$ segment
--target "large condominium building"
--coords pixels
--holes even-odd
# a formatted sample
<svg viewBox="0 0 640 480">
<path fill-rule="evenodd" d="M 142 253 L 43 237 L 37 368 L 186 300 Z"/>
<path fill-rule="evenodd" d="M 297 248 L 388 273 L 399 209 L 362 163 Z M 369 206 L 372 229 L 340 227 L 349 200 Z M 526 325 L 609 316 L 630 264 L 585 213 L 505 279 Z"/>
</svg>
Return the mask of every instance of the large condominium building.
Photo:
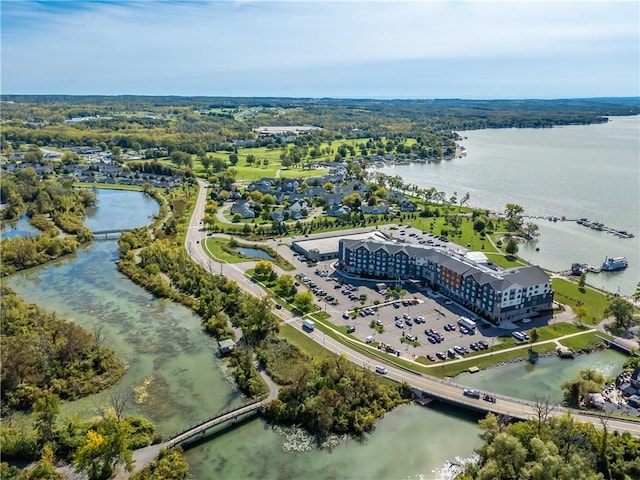
<svg viewBox="0 0 640 480">
<path fill-rule="evenodd" d="M 553 295 L 550 278 L 539 266 L 521 267 L 505 270 L 492 268 L 446 249 L 426 246 L 412 245 L 364 239 L 366 240 L 341 240 L 339 244 L 338 267 L 347 273 L 365 277 L 393 280 L 418 280 L 465 306 L 469 309 L 493 321 L 516 320 L 552 309 Z"/>
</svg>

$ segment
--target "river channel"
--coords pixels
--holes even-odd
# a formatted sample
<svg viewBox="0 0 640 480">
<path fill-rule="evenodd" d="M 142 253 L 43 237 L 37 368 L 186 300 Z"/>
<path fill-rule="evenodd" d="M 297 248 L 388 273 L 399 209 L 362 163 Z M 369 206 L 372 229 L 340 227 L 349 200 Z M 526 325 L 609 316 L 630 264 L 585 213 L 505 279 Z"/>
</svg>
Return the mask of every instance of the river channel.
<svg viewBox="0 0 640 480">
<path fill-rule="evenodd" d="M 199 318 L 183 307 L 164 300 L 158 300 L 119 273 L 115 264 L 117 257 L 117 242 L 109 240 L 95 242 L 73 256 L 8 277 L 5 282 L 28 302 L 36 303 L 89 329 L 103 325 L 107 343 L 115 347 L 127 365 L 126 373 L 113 389 L 120 390 L 134 389 L 136 401 L 130 404 L 128 413 L 142 413 L 156 423 L 161 433 L 167 434 L 245 401 L 238 392 L 223 362 L 215 357 L 215 342 L 202 331 Z M 287 451 L 292 439 L 257 418 L 188 451 L 186 457 L 196 479 L 270 479 L 308 478 L 345 479 L 422 479 L 449 478 L 444 466 L 447 461 L 469 457 L 480 444 L 475 416 L 466 412 L 442 405 L 429 408 L 410 405 L 395 409 L 378 422 L 374 431 L 359 441 L 344 439 L 332 449 L 313 449 L 303 452 Z M 125 228 L 146 224 L 159 207 L 142 193 L 98 191 L 98 206 L 87 223 L 94 229 Z M 97 415 L 109 405 L 108 392 L 63 405 L 63 414 L 80 413 L 87 416 Z M 514 380 L 497 381 L 492 386 L 498 392 Z M 612 368 L 619 368 L 624 359 L 621 355 Z M 558 366 L 568 366 L 571 362 L 558 362 Z M 597 362 L 599 354 L 588 357 Z"/>
</svg>

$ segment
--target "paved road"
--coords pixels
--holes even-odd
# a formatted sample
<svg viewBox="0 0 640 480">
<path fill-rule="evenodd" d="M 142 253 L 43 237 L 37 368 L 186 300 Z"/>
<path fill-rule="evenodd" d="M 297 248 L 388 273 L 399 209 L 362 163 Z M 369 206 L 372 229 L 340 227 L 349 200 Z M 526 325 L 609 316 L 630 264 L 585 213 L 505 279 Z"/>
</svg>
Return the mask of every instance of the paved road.
<svg viewBox="0 0 640 480">
<path fill-rule="evenodd" d="M 518 418 L 530 418 L 533 414 L 533 403 L 496 394 L 498 401 L 494 404 L 463 396 L 462 386 L 432 377 L 415 374 L 393 366 L 388 366 L 388 377 L 398 381 L 405 381 L 411 385 L 440 398 L 444 398 L 459 404 L 466 404 L 476 408 L 482 408 Z M 237 282 L 240 288 L 246 292 L 258 296 L 264 296 L 266 292 L 246 278 L 243 271 L 230 264 L 221 264 L 210 259 L 204 252 L 201 241 L 207 235 L 201 230 L 206 200 L 206 190 L 204 181 L 198 180 L 200 187 L 197 201 L 186 238 L 185 245 L 191 257 L 202 266 L 213 273 L 223 272 L 225 276 Z M 375 370 L 375 362 L 370 358 L 348 347 L 316 329 L 308 335 L 329 350 L 339 355 L 344 355 L 355 364 L 371 370 Z M 625 431 L 640 437 L 640 423 L 609 418 L 606 426 L 611 430 Z M 275 310 L 274 314 L 293 326 L 302 329 L 302 319 L 294 316 L 286 310 Z M 571 412 L 574 418 L 600 426 L 601 422 L 599 417 Z M 566 413 L 566 409 L 558 407 L 553 414 L 562 415 Z"/>
</svg>

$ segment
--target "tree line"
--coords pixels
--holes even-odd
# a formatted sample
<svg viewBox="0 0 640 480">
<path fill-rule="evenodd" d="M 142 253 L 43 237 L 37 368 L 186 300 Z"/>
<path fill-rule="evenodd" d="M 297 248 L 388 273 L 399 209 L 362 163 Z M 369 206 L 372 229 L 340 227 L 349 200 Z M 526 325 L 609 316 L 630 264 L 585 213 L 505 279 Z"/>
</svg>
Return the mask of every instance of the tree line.
<svg viewBox="0 0 640 480">
<path fill-rule="evenodd" d="M 520 479 L 525 480 L 547 479 L 570 480 L 625 479 L 640 478 L 640 439 L 625 433 L 611 432 L 607 427 L 606 420 L 602 419 L 602 428 L 596 428 L 593 424 L 576 421 L 569 415 L 558 417 L 550 416 L 551 407 L 548 402 L 539 401 L 533 413 L 533 419 L 509 424 L 506 419 L 490 413 L 487 417 L 479 422 L 483 444 L 478 451 L 480 457 L 478 463 L 466 467 L 465 472 L 459 475 L 457 479 L 502 480 Z"/>
</svg>

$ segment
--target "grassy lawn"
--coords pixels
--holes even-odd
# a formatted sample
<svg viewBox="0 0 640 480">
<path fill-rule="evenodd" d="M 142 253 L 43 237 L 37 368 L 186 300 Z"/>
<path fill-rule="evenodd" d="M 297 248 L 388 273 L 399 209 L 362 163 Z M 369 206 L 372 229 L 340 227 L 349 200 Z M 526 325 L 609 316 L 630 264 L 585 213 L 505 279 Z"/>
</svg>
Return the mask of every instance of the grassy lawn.
<svg viewBox="0 0 640 480">
<path fill-rule="evenodd" d="M 595 336 L 597 335 L 601 336 L 605 338 L 611 338 L 610 336 L 601 332 L 590 332 L 582 335 L 569 338 L 561 340 L 560 343 L 565 346 L 571 348 L 576 351 L 587 351 L 591 350 L 595 347 L 604 343 Z"/>
<path fill-rule="evenodd" d="M 610 295 L 604 294 L 589 287 L 585 287 L 584 292 L 581 292 L 577 284 L 571 281 L 555 277 L 552 281 L 553 289 L 555 292 L 555 300 L 573 308 L 582 305 L 586 308 L 588 313 L 585 322 L 586 324 L 599 323 L 604 319 L 604 311 L 609 303 Z M 595 322 L 592 321 L 595 317 Z"/>
<path fill-rule="evenodd" d="M 237 247 L 231 246 L 230 240 L 216 237 L 210 237 L 203 240 L 204 247 L 207 254 L 213 258 L 229 263 L 237 263 L 255 260 L 261 260 L 262 258 L 258 256 L 248 256 L 236 250 L 236 248 L 252 248 L 263 251 L 273 257 L 272 263 L 274 263 L 286 271 L 291 271 L 296 268 L 286 260 L 271 249 L 268 249 L 261 245 L 238 242 Z"/>
<path fill-rule="evenodd" d="M 238 263 L 247 261 L 248 259 L 239 255 L 233 255 L 229 253 L 222 249 L 221 243 L 221 239 L 211 237 L 203 240 L 204 249 L 208 256 L 209 256 L 215 260 L 217 260 L 228 263 Z"/>
<path fill-rule="evenodd" d="M 286 324 L 281 324 L 279 328 L 280 334 L 281 335 L 293 344 L 297 345 L 309 355 L 314 358 L 334 357 L 336 355 L 326 349 L 321 345 L 310 338 L 308 336 L 305 332 L 290 325 Z"/>
</svg>

